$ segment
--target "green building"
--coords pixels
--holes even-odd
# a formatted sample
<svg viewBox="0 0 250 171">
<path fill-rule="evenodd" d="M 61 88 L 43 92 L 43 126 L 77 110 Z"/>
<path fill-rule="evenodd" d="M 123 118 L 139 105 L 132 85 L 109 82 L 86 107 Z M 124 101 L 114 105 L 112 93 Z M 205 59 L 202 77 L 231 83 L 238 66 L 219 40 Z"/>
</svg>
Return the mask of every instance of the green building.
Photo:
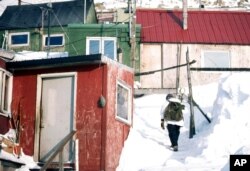
<svg viewBox="0 0 250 171">
<path fill-rule="evenodd" d="M 70 24 L 68 27 L 68 32 L 70 40 L 67 46 L 67 50 L 71 56 L 82 54 L 84 55 L 101 53 L 108 57 L 118 61 L 128 66 L 132 66 L 132 61 L 135 60 L 135 70 L 139 66 L 140 44 L 139 46 L 140 40 L 140 26 L 136 24 L 136 37 L 134 53 L 131 48 L 132 44 L 130 41 L 130 30 L 128 24 Z"/>
</svg>

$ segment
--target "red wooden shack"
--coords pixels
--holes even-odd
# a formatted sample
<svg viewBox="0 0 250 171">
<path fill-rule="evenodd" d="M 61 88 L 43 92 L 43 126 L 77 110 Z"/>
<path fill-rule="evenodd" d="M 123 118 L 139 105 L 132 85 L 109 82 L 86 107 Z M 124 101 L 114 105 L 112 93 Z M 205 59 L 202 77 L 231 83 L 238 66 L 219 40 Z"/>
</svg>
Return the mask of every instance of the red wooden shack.
<svg viewBox="0 0 250 171">
<path fill-rule="evenodd" d="M 6 62 L 6 68 L 4 62 L 0 66 L 12 74 L 12 90 L 10 110 L 10 115 L 14 118 L 19 118 L 20 124 L 19 128 L 18 141 L 23 150 L 26 155 L 34 156 L 34 160 L 38 162 L 46 162 L 60 142 L 64 137 L 74 130 L 76 131 L 72 140 L 64 147 L 63 156 L 64 162 L 73 164 L 75 168 L 81 171 L 114 171 L 118 165 L 121 152 L 125 141 L 132 125 L 133 101 L 133 90 L 134 74 L 132 69 L 115 61 L 98 54 L 98 55 L 79 56 L 75 57 L 52 58 L 33 60 Z M 9 129 L 8 116 L 0 115 L 0 133 L 3 134 Z M 60 160 L 56 157 L 55 161 Z"/>
</svg>

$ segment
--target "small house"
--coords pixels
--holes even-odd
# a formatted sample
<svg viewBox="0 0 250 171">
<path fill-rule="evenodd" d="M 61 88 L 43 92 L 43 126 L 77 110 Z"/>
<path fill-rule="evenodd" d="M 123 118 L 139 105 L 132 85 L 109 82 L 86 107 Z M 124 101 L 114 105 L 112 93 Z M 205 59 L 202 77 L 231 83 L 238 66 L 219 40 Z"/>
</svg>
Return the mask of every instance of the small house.
<svg viewBox="0 0 250 171">
<path fill-rule="evenodd" d="M 103 170 L 108 171 L 114 171 L 118 165 L 120 155 L 125 141 L 132 125 L 133 101 L 133 90 L 134 74 L 132 69 L 100 54 L 91 55 L 70 57 L 53 58 L 19 61 L 9 61 L 1 63 L 2 73 L 6 73 L 9 77 L 1 77 L 0 82 L 4 78 L 10 78 L 9 81 L 3 81 L 6 85 L 5 92 L 9 92 L 4 99 L 8 99 L 3 106 L 4 111 L 0 115 L 0 133 L 5 134 L 11 127 L 9 123 L 10 118 L 13 118 L 14 123 L 19 123 L 15 130 L 17 130 L 17 141 L 23 150 L 24 154 L 34 157 L 34 161 L 41 163 L 46 163 L 49 157 L 54 154 L 61 143 L 71 134 L 72 138 L 67 140 L 62 154 L 54 159 L 55 163 L 59 162 L 62 157 L 63 163 L 80 170 L 97 171 Z"/>
<path fill-rule="evenodd" d="M 88 23 L 97 23 L 97 19 L 93 0 L 71 0 L 73 1 L 56 2 L 50 3 L 32 4 L 28 4 L 8 6 L 4 11 L 0 18 L 0 31 L 1 35 L 5 35 L 0 37 L 0 41 L 3 49 L 13 50 L 13 51 L 17 52 L 25 50 L 30 51 L 46 51 L 48 50 L 57 52 L 62 51 L 67 51 L 69 44 L 70 38 L 68 37 L 67 26 L 68 24 L 77 23 L 87 24 Z"/>
<path fill-rule="evenodd" d="M 187 55 L 190 63 L 194 59 L 197 62 L 190 66 L 193 85 L 199 85 L 216 82 L 221 74 L 226 71 L 231 72 L 249 68 L 250 64 L 249 56 L 250 50 L 250 34 L 249 30 L 250 24 L 250 13 L 246 11 L 229 11 L 231 10 L 216 11 L 202 9 L 198 10 L 163 10 L 137 9 L 136 14 L 137 24 L 141 24 L 140 72 L 145 72 L 157 70 L 162 71 L 146 75 L 141 75 L 140 78 L 141 87 L 147 89 L 173 89 L 181 87 L 187 87 L 187 67 L 164 70 L 171 67 L 181 65 L 187 63 Z"/>
</svg>

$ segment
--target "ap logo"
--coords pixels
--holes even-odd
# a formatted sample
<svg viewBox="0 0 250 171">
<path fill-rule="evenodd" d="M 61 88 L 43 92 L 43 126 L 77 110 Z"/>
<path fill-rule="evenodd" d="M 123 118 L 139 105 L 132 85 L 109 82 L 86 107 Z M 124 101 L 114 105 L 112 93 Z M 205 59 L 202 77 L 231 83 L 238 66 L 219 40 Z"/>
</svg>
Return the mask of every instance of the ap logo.
<svg viewBox="0 0 250 171">
<path fill-rule="evenodd" d="M 250 155 L 230 155 L 230 171 L 245 171 L 250 170 L 246 168 L 249 168 L 250 164 Z"/>
</svg>

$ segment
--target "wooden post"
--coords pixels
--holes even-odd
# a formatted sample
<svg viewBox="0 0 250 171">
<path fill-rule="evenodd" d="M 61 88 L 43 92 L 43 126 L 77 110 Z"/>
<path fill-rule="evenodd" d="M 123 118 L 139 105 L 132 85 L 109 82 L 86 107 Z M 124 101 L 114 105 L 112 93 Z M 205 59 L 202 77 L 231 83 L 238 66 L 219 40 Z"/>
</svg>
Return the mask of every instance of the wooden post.
<svg viewBox="0 0 250 171">
<path fill-rule="evenodd" d="M 178 94 L 178 91 L 180 87 L 180 67 L 177 68 L 176 79 L 176 94 Z M 181 61 L 181 44 L 179 45 L 178 43 L 177 48 L 177 65 L 180 65 Z"/>
<path fill-rule="evenodd" d="M 194 100 L 193 98 L 193 102 L 194 106 L 196 106 L 198 109 L 203 115 L 210 124 L 211 122 L 211 121 L 207 115 L 206 114 Z"/>
<path fill-rule="evenodd" d="M 194 109 L 193 102 L 192 89 L 191 78 L 190 71 L 189 56 L 189 51 L 187 47 L 186 57 L 187 65 L 187 72 L 188 84 L 189 90 L 188 101 L 190 105 L 190 129 L 189 138 L 192 138 L 195 133 L 195 129 L 194 114 Z"/>
<path fill-rule="evenodd" d="M 132 3 L 131 0 L 129 0 L 130 6 L 129 4 L 130 18 L 130 41 L 131 49 L 130 53 L 131 57 L 131 66 L 135 71 L 136 69 L 136 21 L 135 17 L 136 11 L 136 1 L 133 2 L 133 6 L 132 8 Z M 132 9 L 132 12 L 131 10 Z"/>
</svg>

